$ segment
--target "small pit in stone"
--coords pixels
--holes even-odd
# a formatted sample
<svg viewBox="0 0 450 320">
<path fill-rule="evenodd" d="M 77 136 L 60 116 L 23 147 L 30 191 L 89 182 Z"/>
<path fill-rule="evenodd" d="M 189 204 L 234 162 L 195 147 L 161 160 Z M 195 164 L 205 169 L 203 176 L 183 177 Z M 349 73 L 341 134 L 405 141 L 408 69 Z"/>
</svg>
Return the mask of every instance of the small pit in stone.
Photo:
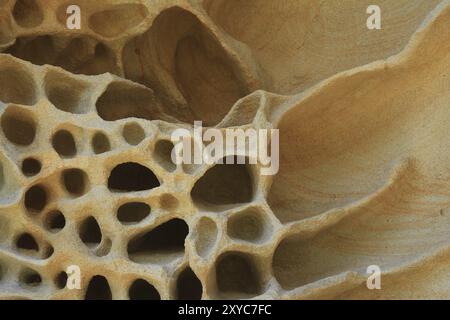
<svg viewBox="0 0 450 320">
<path fill-rule="evenodd" d="M 4 103 L 13 103 L 30 106 L 36 104 L 36 94 L 35 90 L 36 86 L 33 79 L 31 74 L 22 67 L 20 66 L 15 67 L 11 66 L 5 67 L 0 67 L 0 83 L 2 84 L 0 88 L 0 101 Z"/>
<path fill-rule="evenodd" d="M 216 223 L 212 219 L 208 217 L 202 217 L 199 221 L 196 228 L 197 230 L 196 234 L 195 247 L 198 255 L 204 258 L 209 255 L 216 242 L 217 238 L 218 231 Z"/>
<path fill-rule="evenodd" d="M 58 232 L 64 228 L 66 223 L 65 218 L 62 212 L 58 210 L 53 210 L 48 213 L 45 219 L 44 224 L 47 230 L 48 230 L 54 233 Z"/>
<path fill-rule="evenodd" d="M 127 143 L 134 146 L 137 145 L 145 139 L 145 132 L 143 128 L 137 123 L 136 122 L 132 122 L 125 125 L 123 129 L 122 134 L 124 138 Z"/>
<path fill-rule="evenodd" d="M 39 250 L 39 246 L 34 238 L 31 234 L 27 233 L 23 233 L 17 237 L 16 242 L 16 247 L 19 249 L 36 253 L 38 253 Z"/>
<path fill-rule="evenodd" d="M 59 130 L 53 135 L 52 140 L 52 145 L 55 150 L 61 157 L 66 158 L 70 158 L 75 156 L 77 152 L 76 144 L 73 136 L 69 131 L 65 130 Z"/>
<path fill-rule="evenodd" d="M 242 212 L 236 214 L 229 218 L 227 223 L 227 227 L 228 235 L 233 238 L 250 242 L 257 242 L 261 241 L 266 236 L 267 230 L 263 216 L 262 212 L 255 208 L 250 208 Z"/>
<path fill-rule="evenodd" d="M 147 88 L 124 82 L 114 82 L 109 84 L 106 90 L 97 101 L 96 106 L 98 114 L 101 118 L 107 121 L 113 121 L 132 117 L 153 120 L 158 118 L 154 105 L 154 100 L 152 92 Z"/>
<path fill-rule="evenodd" d="M 49 71 L 45 77 L 45 90 L 49 101 L 58 109 L 65 112 L 76 114 L 81 114 L 86 113 L 88 104 L 84 96 L 84 91 L 88 88 L 87 84 L 74 78 L 60 72 L 53 71 Z"/>
<path fill-rule="evenodd" d="M 62 181 L 65 188 L 67 192 L 71 195 L 75 197 L 80 197 L 86 193 L 88 180 L 87 175 L 83 170 L 79 169 L 67 169 L 62 172 Z"/>
<path fill-rule="evenodd" d="M 176 167 L 176 164 L 172 161 L 171 154 L 174 147 L 173 143 L 171 141 L 167 140 L 159 140 L 155 145 L 154 151 L 154 155 L 155 159 L 159 165 L 168 171 L 171 172 L 175 171 Z"/>
<path fill-rule="evenodd" d="M 47 204 L 47 193 L 45 188 L 41 185 L 35 185 L 26 191 L 25 196 L 25 201 L 24 199 L 25 207 L 32 213 L 38 213 L 40 212 L 44 209 Z"/>
<path fill-rule="evenodd" d="M 159 203 L 160 207 L 165 210 L 173 210 L 177 208 L 179 204 L 179 201 L 173 195 L 166 193 L 160 196 Z"/>
<path fill-rule="evenodd" d="M 132 284 L 129 289 L 129 296 L 130 300 L 160 300 L 160 295 L 153 285 L 152 285 L 148 282 L 146 280 L 140 279 L 136 279 Z"/>
<path fill-rule="evenodd" d="M 221 255 L 216 262 L 216 274 L 217 288 L 220 294 L 226 297 L 235 298 L 251 297 L 260 294 L 262 287 L 258 272 L 251 258 L 244 253 L 234 252 L 228 252 Z"/>
<path fill-rule="evenodd" d="M 87 288 L 85 296 L 85 300 L 112 300 L 112 294 L 108 281 L 105 277 L 100 275 L 95 275 L 97 276 L 92 277 Z"/>
<path fill-rule="evenodd" d="M 178 300 L 201 300 L 203 289 L 202 284 L 196 275 L 189 266 L 182 271 L 178 277 L 177 282 L 176 296 Z"/>
<path fill-rule="evenodd" d="M 79 234 L 80 238 L 85 245 L 90 248 L 94 248 L 98 246 L 100 243 L 102 239 L 102 233 L 99 225 L 97 221 L 93 216 L 86 218 L 81 224 L 79 228 Z"/>
<path fill-rule="evenodd" d="M 148 168 L 140 164 L 132 162 L 128 162 L 117 165 L 112 171 L 108 179 L 108 187 L 111 191 L 116 192 L 128 192 L 149 190 L 160 186 L 160 182 L 153 172 Z"/>
<path fill-rule="evenodd" d="M 1 117 L 1 127 L 4 134 L 7 139 L 11 142 L 20 146 L 28 146 L 32 144 L 35 138 L 36 134 L 36 124 L 34 120 L 29 116 L 27 112 L 18 108 L 9 107 Z"/>
<path fill-rule="evenodd" d="M 107 136 L 102 132 L 96 132 L 93 137 L 91 142 L 92 148 L 95 154 L 101 154 L 107 152 L 111 150 L 111 147 L 110 142 Z"/>
<path fill-rule="evenodd" d="M 18 25 L 24 28 L 32 28 L 37 26 L 41 24 L 44 18 L 44 15 L 41 9 L 36 0 L 17 0 L 14 6 L 12 13 L 14 19 Z"/>
<path fill-rule="evenodd" d="M 191 195 L 195 203 L 200 205 L 215 206 L 241 204 L 251 202 L 253 195 L 253 184 L 251 175 L 247 164 L 237 164 L 237 157 L 234 157 L 233 162 L 235 164 L 226 164 L 226 160 L 224 158 L 224 164 L 217 164 L 206 172 L 195 184 L 191 192 Z"/>
<path fill-rule="evenodd" d="M 184 243 L 189 231 L 189 227 L 183 220 L 176 218 L 162 224 L 149 231 L 132 238 L 128 244 L 128 253 L 131 260 L 138 263 L 167 263 L 184 255 Z"/>
<path fill-rule="evenodd" d="M 42 278 L 40 274 L 36 271 L 28 268 L 23 270 L 22 270 L 19 276 L 19 279 L 20 283 L 24 284 L 27 286 L 34 287 L 39 286 L 42 282 Z"/>
<path fill-rule="evenodd" d="M 21 169 L 24 175 L 29 177 L 37 175 L 41 170 L 42 166 L 40 161 L 34 158 L 30 157 L 23 160 L 22 163 Z"/>
<path fill-rule="evenodd" d="M 145 203 L 139 202 L 130 202 L 124 204 L 120 206 L 117 212 L 117 216 L 118 220 L 124 224 L 129 224 L 138 223 L 146 218 L 150 213 L 151 209 L 149 205 Z"/>
<path fill-rule="evenodd" d="M 68 276 L 66 272 L 65 271 L 61 271 L 55 278 L 54 283 L 55 281 L 55 286 L 59 289 L 63 289 L 65 288 L 67 284 Z"/>
</svg>

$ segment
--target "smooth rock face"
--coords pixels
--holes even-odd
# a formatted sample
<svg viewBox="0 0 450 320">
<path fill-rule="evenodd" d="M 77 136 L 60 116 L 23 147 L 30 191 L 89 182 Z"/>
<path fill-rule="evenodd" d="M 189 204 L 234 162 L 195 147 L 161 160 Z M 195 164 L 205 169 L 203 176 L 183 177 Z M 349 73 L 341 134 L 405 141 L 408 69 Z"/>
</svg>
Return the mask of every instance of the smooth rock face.
<svg viewBox="0 0 450 320">
<path fill-rule="evenodd" d="M 300 0 L 73 0 L 81 9 L 81 29 L 67 29 L 67 3 L 57 0 L 2 0 L 0 8 L 0 299 L 187 299 L 256 298 L 269 299 L 367 299 L 450 298 L 450 14 L 450 0 L 332 0 L 322 1 Z M 280 169 L 275 176 L 262 175 L 260 164 L 175 165 L 171 159 L 171 134 L 178 128 L 192 129 L 194 119 L 222 130 L 231 127 L 279 130 Z M 381 7 L 382 29 L 368 30 L 366 8 L 373 3 Z M 375 265 L 381 270 L 381 289 L 367 289 L 368 267 Z"/>
</svg>

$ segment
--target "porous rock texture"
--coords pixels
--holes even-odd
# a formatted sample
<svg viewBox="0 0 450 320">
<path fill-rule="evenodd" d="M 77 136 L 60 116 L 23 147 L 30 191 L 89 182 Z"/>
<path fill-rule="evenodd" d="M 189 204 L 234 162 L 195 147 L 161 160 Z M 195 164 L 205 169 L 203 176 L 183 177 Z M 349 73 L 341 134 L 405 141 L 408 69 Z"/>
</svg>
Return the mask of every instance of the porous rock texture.
<svg viewBox="0 0 450 320">
<path fill-rule="evenodd" d="M 0 299 L 211 299 L 234 298 L 290 299 L 333 299 L 450 298 L 450 106 L 450 1 L 426 0 L 151 0 L 0 0 Z M 259 165 L 175 165 L 170 159 L 172 131 L 178 128 L 192 128 L 193 120 L 202 120 L 205 125 L 223 129 L 232 127 L 280 130 L 280 170 L 275 176 L 262 176 Z M 81 30 L 66 29 L 66 7 L 74 3 L 81 7 Z M 382 290 L 368 290 L 366 268 L 374 263 L 382 269 Z M 368 30 L 366 8 L 373 3 L 381 6 L 382 30 Z M 66 288 L 66 267 L 73 265 L 81 267 L 81 289 Z"/>
</svg>

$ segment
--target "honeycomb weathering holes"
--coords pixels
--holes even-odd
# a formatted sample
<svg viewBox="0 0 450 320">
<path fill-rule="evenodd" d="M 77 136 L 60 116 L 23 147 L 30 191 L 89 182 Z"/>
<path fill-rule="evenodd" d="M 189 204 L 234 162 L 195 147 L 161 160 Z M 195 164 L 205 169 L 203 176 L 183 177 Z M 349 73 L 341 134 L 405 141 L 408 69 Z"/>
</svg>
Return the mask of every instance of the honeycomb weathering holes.
<svg viewBox="0 0 450 320">
<path fill-rule="evenodd" d="M 65 218 L 62 212 L 58 210 L 53 210 L 48 213 L 44 221 L 44 225 L 46 229 L 52 232 L 57 232 L 64 228 L 65 224 L 66 223 Z"/>
<path fill-rule="evenodd" d="M 61 67 L 66 70 L 74 73 L 92 75 L 96 75 L 109 72 L 117 75 L 118 72 L 115 60 L 114 53 L 105 45 L 88 36 L 76 37 L 73 38 L 62 36 L 38 35 L 40 36 L 26 36 L 17 38 L 15 43 L 4 52 L 6 52 L 18 58 L 29 61 L 34 64 L 39 65 L 43 65 L 47 64 Z"/>
<path fill-rule="evenodd" d="M 62 172 L 62 181 L 67 192 L 76 197 L 81 196 L 86 192 L 87 188 L 88 181 L 87 174 L 83 170 L 79 169 L 67 169 Z"/>
<path fill-rule="evenodd" d="M 148 11 L 146 7 L 140 4 L 120 4 L 114 6 L 110 9 L 94 13 L 89 18 L 89 25 L 91 29 L 105 37 L 113 37 L 121 34 L 131 28 L 140 24 L 145 19 L 148 14 Z"/>
<path fill-rule="evenodd" d="M 182 219 L 175 218 L 160 225 L 147 232 L 136 236 L 131 239 L 128 244 L 128 253 L 131 260 L 138 263 L 157 263 L 171 261 L 184 253 L 184 243 L 189 231 L 188 225 Z"/>
<path fill-rule="evenodd" d="M 138 280 L 134 280 L 129 289 L 129 296 L 130 300 L 161 300 L 159 292 L 155 289 L 155 287 L 145 280 L 141 279 L 136 279 Z"/>
<path fill-rule="evenodd" d="M 136 122 L 126 123 L 122 131 L 122 134 L 126 142 L 131 145 L 137 145 L 145 139 L 145 132 L 143 128 L 137 123 Z"/>
<path fill-rule="evenodd" d="M 42 166 L 39 160 L 30 157 L 23 160 L 22 163 L 21 169 L 24 175 L 27 176 L 34 176 L 38 174 L 41 170 Z"/>
<path fill-rule="evenodd" d="M 207 171 L 196 183 L 191 191 L 191 195 L 194 201 L 199 204 L 214 205 L 227 205 L 251 202 L 253 195 L 253 185 L 252 176 L 249 170 L 249 166 L 245 164 L 237 164 L 237 157 L 235 157 L 234 164 L 217 164 Z M 223 163 L 226 163 L 225 158 Z"/>
<path fill-rule="evenodd" d="M 62 289 L 66 287 L 67 283 L 68 277 L 67 273 L 65 271 L 61 271 L 55 278 L 54 280 L 55 284 L 58 289 Z"/>
<path fill-rule="evenodd" d="M 127 192 L 149 190 L 160 186 L 160 182 L 153 172 L 148 168 L 144 166 L 137 163 L 131 162 L 126 162 L 118 165 L 112 170 L 108 179 L 108 187 L 111 191 L 116 192 Z"/>
<path fill-rule="evenodd" d="M 0 83 L 2 84 L 0 88 L 0 101 L 4 103 L 13 103 L 25 105 L 34 105 L 36 102 L 36 94 L 35 90 L 36 86 L 32 77 L 23 67 L 19 66 L 8 66 L 0 68 Z"/>
<path fill-rule="evenodd" d="M 171 141 L 167 140 L 160 140 L 155 144 L 154 151 L 154 156 L 159 165 L 168 171 L 171 172 L 175 171 L 176 167 L 176 166 L 172 160 L 171 155 L 174 145 Z"/>
<path fill-rule="evenodd" d="M 13 9 L 12 13 L 15 20 L 18 25 L 24 28 L 30 28 L 35 27 L 42 23 L 44 16 L 42 10 L 38 4 L 36 0 L 17 0 Z"/>
<path fill-rule="evenodd" d="M 81 240 L 90 248 L 97 247 L 95 246 L 99 245 L 102 240 L 102 233 L 99 225 L 97 221 L 94 217 L 90 216 L 90 217 L 86 218 L 81 224 L 79 228 L 79 235 Z"/>
<path fill-rule="evenodd" d="M 203 288 L 202 284 L 196 275 L 189 266 L 182 271 L 178 277 L 177 281 L 176 294 L 177 299 L 182 300 L 200 300 L 203 292 Z"/>
<path fill-rule="evenodd" d="M 45 76 L 45 90 L 48 100 L 58 109 L 69 113 L 80 114 L 87 112 L 86 108 L 88 104 L 83 97 L 84 91 L 88 88 L 87 84 L 74 78 L 59 72 L 51 71 Z"/>
<path fill-rule="evenodd" d="M 179 7 L 172 7 L 161 12 L 154 22 L 151 28 L 144 34 L 129 41 L 124 50 L 124 56 L 123 60 L 126 77 L 154 88 L 160 98 L 166 102 L 173 105 L 173 98 L 181 94 L 189 107 L 190 115 L 178 115 L 178 118 L 201 119 L 206 125 L 213 125 L 220 122 L 236 101 L 248 93 L 236 71 L 237 69 L 235 63 L 208 28 L 193 14 Z M 166 79 L 171 78 L 165 86 L 160 84 L 160 79 Z"/>
<path fill-rule="evenodd" d="M 97 276 L 92 277 L 88 285 L 85 295 L 85 300 L 111 300 L 112 298 L 112 294 L 108 281 L 105 277 L 100 275 L 95 275 Z"/>
<path fill-rule="evenodd" d="M 28 189 L 25 194 L 25 201 L 24 199 L 25 206 L 30 212 L 35 213 L 41 212 L 47 204 L 48 198 L 47 192 L 44 186 L 40 185 L 35 185 Z"/>
<path fill-rule="evenodd" d="M 66 158 L 70 158 L 75 156 L 77 152 L 77 149 L 73 134 L 66 130 L 59 130 L 53 135 L 52 140 L 52 145 L 56 152 L 62 157 Z"/>
<path fill-rule="evenodd" d="M 210 252 L 215 244 L 217 239 L 217 235 L 218 231 L 216 223 L 210 218 L 206 217 L 202 217 L 197 224 L 197 228 L 195 245 L 197 253 L 202 257 L 206 257 Z"/>
<path fill-rule="evenodd" d="M 23 233 L 17 238 L 16 243 L 17 248 L 20 249 L 29 250 L 38 252 L 39 250 L 39 246 L 34 238 L 31 234 L 27 233 Z"/>
<path fill-rule="evenodd" d="M 261 293 L 262 286 L 258 270 L 255 267 L 253 259 L 245 254 L 237 252 L 228 252 L 221 255 L 216 262 L 216 274 L 217 288 L 221 294 L 225 295 L 236 294 L 247 296 L 253 296 Z"/>
<path fill-rule="evenodd" d="M 137 223 L 141 221 L 147 217 L 150 213 L 151 209 L 149 205 L 145 203 L 139 202 L 130 202 L 122 205 L 118 208 L 117 213 L 117 217 L 119 221 L 126 224 L 131 223 Z"/>
<path fill-rule="evenodd" d="M 95 154 L 101 154 L 107 152 L 111 150 L 111 145 L 109 140 L 107 136 L 102 132 L 96 132 L 92 138 L 92 143 L 91 141 L 92 148 Z"/>
<path fill-rule="evenodd" d="M 257 242 L 262 240 L 268 231 L 268 227 L 263 217 L 263 213 L 255 208 L 250 208 L 234 215 L 228 219 L 227 226 L 228 235 L 233 238 L 247 241 L 252 242 Z"/>
<path fill-rule="evenodd" d="M 157 114 L 152 92 L 147 88 L 123 82 L 112 82 L 96 102 L 97 112 L 101 118 L 107 121 L 113 121 L 132 117 L 152 120 L 157 118 Z"/>
<path fill-rule="evenodd" d="M 26 268 L 21 271 L 19 275 L 19 279 L 20 283 L 33 287 L 39 286 L 42 282 L 42 278 L 40 274 L 34 270 L 29 268 Z"/>
<path fill-rule="evenodd" d="M 14 108 L 8 107 L 4 113 L 1 118 L 1 127 L 4 134 L 7 139 L 11 142 L 18 145 L 23 146 L 27 146 L 32 144 L 35 138 L 36 132 L 36 124 L 32 117 L 25 111 L 18 108 Z"/>
</svg>

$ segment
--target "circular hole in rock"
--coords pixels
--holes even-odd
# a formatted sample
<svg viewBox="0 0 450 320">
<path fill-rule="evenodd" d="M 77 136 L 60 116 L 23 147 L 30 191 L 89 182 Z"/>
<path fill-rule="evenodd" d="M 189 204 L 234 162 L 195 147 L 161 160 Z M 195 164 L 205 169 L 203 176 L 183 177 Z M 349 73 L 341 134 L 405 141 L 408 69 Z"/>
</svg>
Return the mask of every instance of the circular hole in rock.
<svg viewBox="0 0 450 320">
<path fill-rule="evenodd" d="M 190 267 L 189 267 L 181 272 L 177 280 L 177 300 L 200 300 L 202 296 L 203 289 L 202 284 Z"/>
<path fill-rule="evenodd" d="M 16 23 L 20 26 L 24 28 L 32 28 L 37 26 L 41 24 L 44 18 L 44 15 L 36 0 L 17 0 L 13 9 L 12 14 Z"/>
<path fill-rule="evenodd" d="M 35 185 L 30 188 L 25 194 L 25 206 L 29 211 L 37 213 L 42 211 L 45 207 L 47 203 L 47 193 L 45 189 L 42 185 Z"/>
<path fill-rule="evenodd" d="M 38 160 L 34 158 L 27 158 L 22 161 L 22 168 L 21 166 L 22 171 L 25 176 L 34 176 L 38 174 L 41 170 L 42 166 L 39 160 Z"/>
<path fill-rule="evenodd" d="M 85 296 L 85 300 L 112 300 L 112 295 L 110 287 L 108 281 L 105 277 L 100 275 L 96 275 L 90 280 Z"/>
<path fill-rule="evenodd" d="M 22 283 L 28 286 L 34 287 L 39 286 L 42 282 L 42 278 L 39 273 L 34 270 L 30 269 L 25 269 L 20 273 L 19 280 Z"/>
<path fill-rule="evenodd" d="M 53 135 L 52 139 L 52 143 L 53 147 L 58 154 L 62 157 L 70 158 L 75 156 L 77 152 L 76 144 L 73 136 L 69 131 L 65 130 L 59 130 Z"/>
<path fill-rule="evenodd" d="M 137 223 L 141 221 L 147 217 L 150 213 L 151 209 L 149 205 L 145 203 L 139 202 L 130 202 L 120 206 L 117 212 L 117 217 L 119 221 L 125 224 L 132 223 Z"/>
<path fill-rule="evenodd" d="M 235 298 L 253 296 L 259 294 L 261 290 L 261 285 L 259 277 L 259 274 L 252 261 L 249 257 L 242 253 L 236 252 L 228 252 L 220 256 L 216 264 L 216 275 L 217 287 L 222 294 Z"/>
<path fill-rule="evenodd" d="M 129 289 L 129 296 L 130 300 L 160 300 L 160 295 L 156 289 L 151 284 L 146 281 L 142 279 L 136 279 L 132 284 Z"/>
<path fill-rule="evenodd" d="M 86 187 L 87 181 L 87 176 L 85 172 L 80 169 L 65 169 L 62 174 L 62 179 L 64 186 L 68 193 L 72 195 L 77 197 L 81 196 L 86 193 L 87 185 Z"/>
<path fill-rule="evenodd" d="M 110 142 L 108 138 L 105 134 L 101 132 L 98 132 L 93 136 L 91 145 L 93 150 L 95 154 L 101 154 L 107 152 L 111 150 L 111 147 Z"/>
<path fill-rule="evenodd" d="M 57 210 L 53 210 L 47 214 L 47 216 L 45 220 L 45 226 L 49 231 L 53 232 L 57 232 L 61 230 L 65 227 L 65 222 L 66 224 L 65 218 L 61 211 Z"/>
<path fill-rule="evenodd" d="M 133 122 L 134 123 L 129 123 L 125 125 L 123 129 L 122 134 L 126 142 L 131 145 L 137 145 L 142 141 L 145 139 L 145 133 L 142 127 L 137 123 Z"/>
<path fill-rule="evenodd" d="M 11 142 L 18 145 L 22 146 L 26 146 L 31 145 L 35 138 L 36 132 L 36 125 L 33 119 L 24 112 L 18 109 L 8 108 L 1 118 L 1 127 L 4 134 L 7 139 Z"/>
<path fill-rule="evenodd" d="M 58 289 L 63 289 L 66 287 L 67 283 L 68 276 L 66 272 L 62 271 L 55 277 L 55 284 Z"/>
<path fill-rule="evenodd" d="M 172 151 L 174 147 L 173 143 L 171 141 L 167 140 L 159 140 L 155 145 L 154 154 L 155 158 L 159 165 L 168 171 L 171 172 L 175 171 L 176 167 L 176 165 L 172 160 Z"/>
</svg>

